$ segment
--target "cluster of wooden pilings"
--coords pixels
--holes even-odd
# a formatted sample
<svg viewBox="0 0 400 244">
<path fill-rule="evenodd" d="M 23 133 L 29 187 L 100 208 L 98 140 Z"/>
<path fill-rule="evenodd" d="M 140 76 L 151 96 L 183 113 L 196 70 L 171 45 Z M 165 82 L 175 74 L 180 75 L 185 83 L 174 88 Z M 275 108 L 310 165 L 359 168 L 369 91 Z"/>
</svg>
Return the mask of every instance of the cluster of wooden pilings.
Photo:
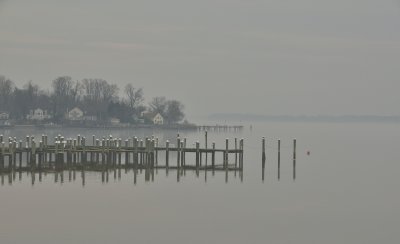
<svg viewBox="0 0 400 244">
<path fill-rule="evenodd" d="M 197 126 L 198 131 L 203 131 L 220 132 L 239 132 L 243 130 L 244 126 L 240 125 L 203 125 L 201 126 Z"/>
<path fill-rule="evenodd" d="M 175 145 L 171 143 L 167 140 L 164 145 L 159 145 L 159 138 L 152 137 L 140 139 L 136 137 L 128 138 L 124 140 L 110 136 L 99 138 L 93 135 L 90 146 L 86 138 L 79 135 L 75 138 L 65 138 L 60 135 L 54 138 L 53 143 L 51 143 L 47 135 L 42 135 L 39 141 L 32 136 L 27 135 L 24 141 L 9 137 L 6 142 L 1 134 L 0 137 L 0 172 L 23 171 L 28 171 L 32 172 L 41 171 L 57 171 L 70 170 L 103 171 L 110 169 L 126 168 L 143 169 L 163 169 L 208 170 L 243 171 L 243 163 L 244 139 L 235 139 L 235 148 L 229 148 L 229 139 L 225 140 L 225 148 L 221 149 L 217 149 L 214 141 L 209 149 L 207 142 L 207 132 L 205 147 L 200 148 L 200 143 L 196 142 L 194 147 L 187 146 L 187 139 L 177 136 Z M 186 161 L 188 154 L 195 155 L 195 163 Z M 165 160 L 159 160 L 159 152 L 165 154 Z M 171 154 L 176 154 L 176 162 L 171 162 Z M 222 154 L 222 162 L 217 160 L 217 154 Z M 234 155 L 234 159 L 229 163 L 229 155 Z M 211 164 L 208 163 L 209 156 L 211 156 Z"/>
<path fill-rule="evenodd" d="M 262 137 L 262 178 L 263 182 L 265 177 L 266 157 L 266 138 L 264 137 Z M 281 141 L 282 140 L 278 139 L 277 144 L 277 170 L 278 168 L 277 175 L 279 181 L 281 174 Z M 293 180 L 297 179 L 296 178 L 296 148 L 297 140 L 295 139 L 293 139 L 293 153 L 292 176 Z"/>
</svg>

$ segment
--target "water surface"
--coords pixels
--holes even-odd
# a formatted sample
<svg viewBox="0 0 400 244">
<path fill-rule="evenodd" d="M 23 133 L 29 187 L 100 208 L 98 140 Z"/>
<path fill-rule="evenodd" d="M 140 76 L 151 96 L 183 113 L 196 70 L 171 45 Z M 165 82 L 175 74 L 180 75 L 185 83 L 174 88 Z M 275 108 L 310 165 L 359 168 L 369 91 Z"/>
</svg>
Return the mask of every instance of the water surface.
<svg viewBox="0 0 400 244">
<path fill-rule="evenodd" d="M 198 176 L 193 172 L 189 172 L 177 182 L 176 172 L 159 170 L 154 176 L 154 180 L 146 181 L 144 174 L 139 174 L 135 185 L 132 171 L 122 172 L 120 177 L 110 174 L 107 182 L 103 182 L 100 173 L 86 173 L 84 187 L 78 172 L 75 180 L 68 181 L 68 173 L 64 174 L 63 182 L 53 174 L 44 175 L 32 185 L 31 176 L 26 174 L 9 184 L 8 175 L 4 175 L 4 183 L 0 188 L 0 243 L 202 243 L 397 243 L 400 238 L 398 231 L 400 224 L 400 197 L 398 193 L 400 165 L 399 160 L 400 135 L 398 124 L 314 123 L 267 123 L 254 125 L 251 132 L 248 126 L 242 133 L 209 133 L 209 141 L 215 141 L 218 147 L 223 147 L 225 138 L 245 138 L 245 147 L 243 181 L 231 171 L 226 182 L 225 172 L 208 173 L 206 179 L 204 171 Z M 71 129 L 61 131 L 64 136 L 75 136 L 80 133 L 90 139 L 92 134 L 118 137 L 155 135 L 162 140 L 175 140 L 177 131 L 119 131 Z M 267 137 L 267 156 L 265 178 L 263 182 L 261 171 L 261 136 Z M 295 182 L 292 177 L 292 139 L 297 138 L 297 176 Z M 187 137 L 189 144 L 199 140 L 203 145 L 204 135 L 198 132 L 180 132 L 182 137 Z M 42 135 L 43 131 L 20 131 L 1 131 L 4 135 L 22 138 L 27 134 Z M 277 179 L 277 138 L 282 139 L 281 168 L 281 178 Z M 59 131 L 45 131 L 53 138 Z"/>
</svg>

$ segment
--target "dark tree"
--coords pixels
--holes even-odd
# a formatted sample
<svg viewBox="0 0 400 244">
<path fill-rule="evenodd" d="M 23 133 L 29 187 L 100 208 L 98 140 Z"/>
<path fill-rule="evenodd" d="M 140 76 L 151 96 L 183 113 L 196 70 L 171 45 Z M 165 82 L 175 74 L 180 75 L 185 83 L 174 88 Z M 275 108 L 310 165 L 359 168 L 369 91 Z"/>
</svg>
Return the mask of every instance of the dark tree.
<svg viewBox="0 0 400 244">
<path fill-rule="evenodd" d="M 134 110 L 139 106 L 141 105 L 144 100 L 144 96 L 143 89 L 141 88 L 138 89 L 134 88 L 132 84 L 127 84 L 125 87 L 125 92 L 127 96 L 128 100 L 128 104 L 132 110 Z"/>
<path fill-rule="evenodd" d="M 5 78 L 5 76 L 0 75 L 0 110 L 10 110 L 11 103 L 10 105 L 10 103 L 12 98 L 14 86 L 14 83 L 10 80 Z"/>
<path fill-rule="evenodd" d="M 156 112 L 162 114 L 160 115 L 165 116 L 166 111 L 167 107 L 167 101 L 165 97 L 154 97 L 150 103 L 149 102 L 150 109 L 152 112 Z"/>
<path fill-rule="evenodd" d="M 183 109 L 184 111 L 184 105 L 180 102 L 176 100 L 169 100 L 171 101 L 167 101 L 167 106 L 165 115 L 167 119 L 168 123 L 174 124 L 177 123 L 181 122 L 184 118 L 184 114 Z"/>
</svg>

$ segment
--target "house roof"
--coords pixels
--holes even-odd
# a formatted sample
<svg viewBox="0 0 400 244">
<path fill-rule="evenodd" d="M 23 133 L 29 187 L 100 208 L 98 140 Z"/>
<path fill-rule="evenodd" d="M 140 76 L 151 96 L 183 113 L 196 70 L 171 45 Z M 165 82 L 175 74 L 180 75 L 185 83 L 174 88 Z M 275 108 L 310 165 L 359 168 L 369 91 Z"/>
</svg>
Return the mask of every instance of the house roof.
<svg viewBox="0 0 400 244">
<path fill-rule="evenodd" d="M 145 118 L 149 120 L 153 120 L 155 116 L 156 116 L 160 113 L 156 112 L 148 112 L 143 114 L 143 118 Z M 160 115 L 161 117 L 161 114 Z"/>
</svg>

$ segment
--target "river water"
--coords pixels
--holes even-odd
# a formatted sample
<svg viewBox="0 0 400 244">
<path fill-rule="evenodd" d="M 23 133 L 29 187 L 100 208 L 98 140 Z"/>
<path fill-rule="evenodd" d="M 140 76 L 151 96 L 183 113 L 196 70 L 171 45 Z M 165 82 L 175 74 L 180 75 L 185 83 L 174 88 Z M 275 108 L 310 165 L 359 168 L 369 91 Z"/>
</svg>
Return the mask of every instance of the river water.
<svg viewBox="0 0 400 244">
<path fill-rule="evenodd" d="M 398 124 L 370 123 L 254 123 L 251 131 L 248 126 L 241 132 L 209 132 L 209 142 L 215 141 L 218 148 L 224 148 L 225 138 L 236 138 L 245 138 L 244 170 L 242 179 L 233 172 L 229 172 L 227 182 L 225 172 L 207 173 L 201 171 L 199 177 L 193 172 L 188 172 L 178 182 L 175 172 L 167 174 L 162 170 L 157 170 L 153 181 L 146 181 L 144 175 L 139 175 L 135 185 L 132 172 L 121 172 L 121 178 L 110 176 L 108 183 L 102 182 L 100 173 L 86 173 L 84 186 L 78 173 L 75 180 L 56 180 L 53 174 L 44 175 L 41 182 L 37 181 L 32 185 L 30 175 L 24 174 L 10 184 L 6 174 L 0 189 L 0 243 L 182 243 L 395 243 L 400 240 L 400 198 L 399 194 L 400 180 L 400 130 Z M 92 134 L 100 136 L 111 134 L 115 137 L 137 136 L 141 137 L 154 135 L 162 141 L 168 140 L 175 141 L 177 131 L 160 131 L 142 130 L 138 131 L 69 129 L 43 131 L 19 130 L 0 131 L 5 136 L 14 136 L 23 139 L 26 134 L 40 135 L 45 133 L 52 137 L 60 133 L 67 137 L 81 135 L 91 139 Z M 188 138 L 189 145 L 198 140 L 203 145 L 205 135 L 201 132 L 189 132 L 181 131 L 180 136 Z M 265 179 L 262 181 L 261 152 L 261 139 L 264 135 L 267 139 Z M 297 159 L 296 180 L 292 176 L 292 148 L 293 138 L 297 138 Z M 279 181 L 277 175 L 277 138 L 282 140 L 281 159 L 281 173 Z"/>
</svg>

